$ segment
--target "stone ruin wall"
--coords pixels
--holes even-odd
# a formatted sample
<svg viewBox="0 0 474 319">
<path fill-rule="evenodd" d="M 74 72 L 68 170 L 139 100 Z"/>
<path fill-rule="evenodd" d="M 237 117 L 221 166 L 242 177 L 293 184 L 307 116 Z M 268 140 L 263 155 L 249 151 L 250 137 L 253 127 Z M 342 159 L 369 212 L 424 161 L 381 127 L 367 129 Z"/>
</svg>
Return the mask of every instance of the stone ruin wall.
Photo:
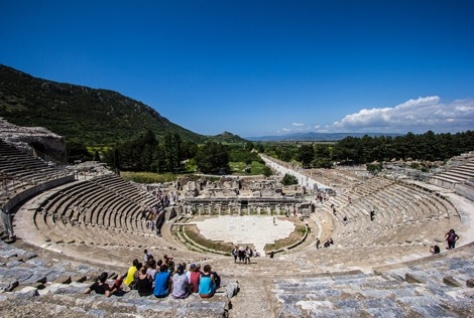
<svg viewBox="0 0 474 319">
<path fill-rule="evenodd" d="M 63 137 L 52 132 L 42 127 L 23 127 L 12 124 L 0 117 L 0 138 L 20 149 L 34 156 L 38 156 L 47 161 L 53 160 L 65 163 L 67 160 L 66 145 Z M 36 150 L 31 146 L 36 146 Z"/>
<path fill-rule="evenodd" d="M 252 179 L 247 179 L 243 182 L 242 178 L 232 177 L 228 176 L 216 181 L 201 179 L 197 181 L 192 181 L 185 177 L 173 182 L 160 184 L 148 185 L 147 190 L 151 192 L 158 191 L 163 195 L 167 195 L 171 198 L 178 193 L 179 198 L 179 202 L 175 204 L 183 214 L 211 215 L 245 215 L 249 214 L 266 215 L 281 215 L 290 214 L 295 211 L 306 216 L 315 209 L 309 203 L 304 201 L 304 191 L 300 186 L 296 185 L 289 187 L 284 187 L 276 180 L 260 178 Z"/>
</svg>

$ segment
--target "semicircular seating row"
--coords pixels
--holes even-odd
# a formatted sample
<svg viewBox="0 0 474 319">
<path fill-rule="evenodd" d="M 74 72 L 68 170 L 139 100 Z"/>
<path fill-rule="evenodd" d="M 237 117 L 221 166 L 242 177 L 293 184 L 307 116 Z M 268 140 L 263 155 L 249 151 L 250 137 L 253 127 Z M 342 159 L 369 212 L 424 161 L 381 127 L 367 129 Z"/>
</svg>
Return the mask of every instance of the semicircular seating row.
<svg viewBox="0 0 474 319">
<path fill-rule="evenodd" d="M 338 245 L 350 247 L 355 246 L 417 244 L 424 244 L 433 243 L 434 239 L 443 237 L 445 231 L 450 228 L 456 228 L 460 222 L 459 213 L 449 200 L 423 189 L 407 185 L 380 177 L 375 177 L 356 185 L 342 196 L 337 196 L 326 202 L 323 207 L 332 214 L 331 203 L 335 205 L 336 209 L 335 219 L 336 223 L 333 239 L 337 239 Z M 371 222 L 370 215 L 372 209 L 375 213 L 375 219 Z M 344 217 L 347 217 L 347 222 L 344 226 Z M 349 203 L 348 196 L 352 197 Z"/>
<path fill-rule="evenodd" d="M 106 245 L 140 246 L 146 244 L 144 237 L 154 238 L 156 236 L 151 229 L 146 227 L 146 216 L 142 213 L 146 209 L 153 206 L 158 206 L 161 214 L 163 211 L 160 200 L 152 195 L 140 190 L 114 174 L 108 174 L 88 180 L 75 182 L 61 186 L 45 193 L 34 214 L 34 222 L 39 232 L 44 236 L 46 241 L 87 244 Z"/>
<path fill-rule="evenodd" d="M 21 151 L 15 147 L 7 143 L 0 139 L 0 178 L 2 179 L 3 187 L 0 198 L 0 203 L 4 202 L 19 192 L 32 185 L 49 180 L 70 174 L 70 173 L 48 165 L 42 160 Z"/>
</svg>

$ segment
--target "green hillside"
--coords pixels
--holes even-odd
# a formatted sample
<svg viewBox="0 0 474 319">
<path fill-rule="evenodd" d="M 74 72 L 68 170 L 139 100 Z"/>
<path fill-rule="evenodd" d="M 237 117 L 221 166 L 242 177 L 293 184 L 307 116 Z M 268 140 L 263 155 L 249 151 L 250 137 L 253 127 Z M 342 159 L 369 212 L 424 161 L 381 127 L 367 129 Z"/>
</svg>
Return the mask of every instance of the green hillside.
<svg viewBox="0 0 474 319">
<path fill-rule="evenodd" d="M 248 141 L 238 136 L 226 131 L 222 133 L 217 135 L 212 136 L 208 136 L 208 140 L 210 140 L 216 142 L 220 142 L 226 144 L 245 143 Z"/>
<path fill-rule="evenodd" d="M 178 133 L 183 140 L 190 140 L 200 143 L 206 140 L 206 137 L 195 133 L 174 124 L 150 107 L 140 102 L 124 96 L 117 92 L 100 89 L 94 89 L 82 86 L 55 82 L 34 77 L 9 67 L 0 64 L 0 116 L 12 123 L 22 126 L 41 126 L 63 136 L 68 140 L 77 140 L 89 145 L 108 145 L 113 144 L 115 140 L 126 140 L 148 129 L 152 131 L 160 138 L 166 133 Z"/>
</svg>

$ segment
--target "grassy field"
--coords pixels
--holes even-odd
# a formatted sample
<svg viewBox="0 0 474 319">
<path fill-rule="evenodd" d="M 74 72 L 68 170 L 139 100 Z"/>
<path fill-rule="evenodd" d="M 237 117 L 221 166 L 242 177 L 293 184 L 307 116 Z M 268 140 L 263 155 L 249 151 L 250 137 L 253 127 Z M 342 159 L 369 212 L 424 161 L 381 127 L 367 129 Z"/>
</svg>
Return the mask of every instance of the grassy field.
<svg viewBox="0 0 474 319">
<path fill-rule="evenodd" d="M 232 174 L 241 175 L 259 175 L 263 174 L 263 169 L 265 165 L 256 161 L 253 161 L 250 166 L 250 171 L 246 171 L 246 169 L 248 165 L 242 162 L 230 162 L 229 164 Z"/>
<path fill-rule="evenodd" d="M 200 178 L 192 174 L 179 174 L 167 173 L 161 174 L 150 172 L 133 172 L 121 171 L 121 177 L 126 180 L 135 182 L 140 183 L 148 184 L 153 183 L 160 183 L 176 181 L 178 177 L 185 176 L 192 180 L 196 180 Z"/>
</svg>

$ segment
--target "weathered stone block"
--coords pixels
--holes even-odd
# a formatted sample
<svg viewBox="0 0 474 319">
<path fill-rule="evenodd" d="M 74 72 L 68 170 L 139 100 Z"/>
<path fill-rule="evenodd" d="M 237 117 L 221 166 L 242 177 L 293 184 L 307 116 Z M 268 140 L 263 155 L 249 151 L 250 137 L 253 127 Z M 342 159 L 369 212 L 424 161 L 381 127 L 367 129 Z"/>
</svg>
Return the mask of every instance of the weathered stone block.
<svg viewBox="0 0 474 319">
<path fill-rule="evenodd" d="M 447 276 L 443 278 L 443 283 L 445 283 L 447 285 L 454 287 L 460 287 L 463 285 L 460 283 L 451 276 Z"/>
<path fill-rule="evenodd" d="M 474 278 L 473 278 L 466 280 L 466 286 L 470 288 L 474 288 Z"/>
<path fill-rule="evenodd" d="M 83 275 L 79 275 L 72 277 L 72 282 L 77 282 L 81 283 L 87 280 L 87 276 Z"/>
<path fill-rule="evenodd" d="M 44 283 L 42 282 L 38 282 L 30 284 L 30 286 L 35 288 L 38 289 L 44 289 L 45 287 Z"/>
<path fill-rule="evenodd" d="M 65 284 L 69 284 L 73 281 L 71 281 L 71 277 L 69 276 L 60 276 L 60 277 L 53 281 L 53 283 Z"/>
<path fill-rule="evenodd" d="M 410 273 L 406 273 L 405 276 L 405 281 L 409 283 L 425 283 L 426 281 L 425 279 L 415 274 Z"/>
<path fill-rule="evenodd" d="M 38 289 L 34 287 L 29 286 L 25 286 L 27 287 L 24 287 L 19 291 L 14 294 L 25 296 L 32 297 L 38 296 Z"/>
<path fill-rule="evenodd" d="M 8 292 L 11 291 L 19 285 L 19 283 L 16 279 L 8 278 L 0 278 L 0 293 L 4 292 Z"/>
</svg>

